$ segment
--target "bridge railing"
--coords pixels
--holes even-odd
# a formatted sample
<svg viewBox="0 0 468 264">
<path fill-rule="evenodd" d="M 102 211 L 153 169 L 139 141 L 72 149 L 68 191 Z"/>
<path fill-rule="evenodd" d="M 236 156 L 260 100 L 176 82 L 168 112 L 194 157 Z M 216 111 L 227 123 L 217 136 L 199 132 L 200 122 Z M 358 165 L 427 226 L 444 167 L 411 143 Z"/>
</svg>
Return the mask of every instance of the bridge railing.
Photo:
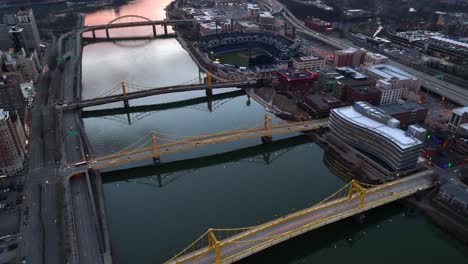
<svg viewBox="0 0 468 264">
<path fill-rule="evenodd" d="M 433 185 L 427 185 L 421 186 L 400 192 L 391 193 L 383 198 L 369 203 L 363 203 L 359 202 L 357 207 L 327 217 L 321 218 L 300 227 L 278 234 L 251 240 L 240 240 L 267 229 L 311 213 L 320 209 L 341 203 L 345 203 L 358 198 L 362 200 L 364 196 L 390 187 L 397 184 L 401 184 L 403 180 L 399 180 L 380 185 L 359 185 L 363 188 L 363 186 L 374 186 L 363 193 L 355 194 L 351 193 L 353 184 L 357 181 L 353 181 L 322 201 L 317 205 L 255 227 L 246 228 L 246 231 L 230 238 L 219 241 L 213 241 L 205 248 L 186 254 L 188 247 L 165 263 L 183 263 L 190 261 L 198 260 L 203 256 L 210 252 L 214 252 L 215 256 L 215 263 L 231 263 L 251 255 L 257 252 L 289 239 L 317 228 L 340 220 L 359 213 L 379 206 L 408 196 L 419 190 L 426 189 Z M 228 256 L 223 256 L 222 252 L 222 248 L 228 244 L 245 243 L 255 243 L 260 242 L 246 249 Z M 323 202 L 340 192 L 346 187 L 350 187 L 347 197 L 339 198 L 325 203 Z M 215 229 L 210 229 L 203 235 L 207 235 Z"/>
</svg>

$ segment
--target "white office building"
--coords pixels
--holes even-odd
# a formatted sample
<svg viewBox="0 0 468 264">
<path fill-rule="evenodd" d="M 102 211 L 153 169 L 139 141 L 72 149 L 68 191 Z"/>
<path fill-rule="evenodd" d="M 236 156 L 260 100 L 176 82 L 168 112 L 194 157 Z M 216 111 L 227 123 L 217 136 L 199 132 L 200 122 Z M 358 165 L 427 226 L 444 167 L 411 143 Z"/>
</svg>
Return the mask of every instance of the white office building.
<svg viewBox="0 0 468 264">
<path fill-rule="evenodd" d="M 297 69 L 301 71 L 308 70 L 315 71 L 317 72 L 324 69 L 326 65 L 326 63 L 324 59 L 320 57 L 316 56 L 303 56 L 305 57 L 300 57 L 294 58 L 292 64 L 293 68 Z"/>
<path fill-rule="evenodd" d="M 420 152 L 424 144 L 415 137 L 409 135 L 404 131 L 398 128 L 399 121 L 371 105 L 365 102 L 359 101 L 352 106 L 332 109 L 330 115 L 329 124 L 332 135 L 361 152 L 371 160 L 392 171 L 398 172 L 415 169 Z"/>
</svg>

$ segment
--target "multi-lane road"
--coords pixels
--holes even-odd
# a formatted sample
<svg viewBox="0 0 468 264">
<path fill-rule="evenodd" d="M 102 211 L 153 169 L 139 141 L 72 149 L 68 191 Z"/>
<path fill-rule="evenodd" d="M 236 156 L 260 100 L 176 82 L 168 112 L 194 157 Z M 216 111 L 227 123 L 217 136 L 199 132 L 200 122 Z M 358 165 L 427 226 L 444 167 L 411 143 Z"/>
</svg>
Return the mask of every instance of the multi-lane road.
<svg viewBox="0 0 468 264">
<path fill-rule="evenodd" d="M 468 87 L 463 87 L 435 78 L 432 76 L 392 60 L 389 60 L 389 63 L 398 67 L 414 75 L 422 80 L 422 87 L 429 91 L 439 95 L 454 102 L 463 106 L 468 104 Z M 334 38 L 334 37 L 322 34 L 323 33 L 316 32 L 305 26 L 303 22 L 298 19 L 284 6 L 282 13 L 283 17 L 290 23 L 296 27 L 298 32 L 327 44 L 337 49 L 346 49 L 351 47 L 360 48 L 355 46 L 347 41 Z"/>
</svg>

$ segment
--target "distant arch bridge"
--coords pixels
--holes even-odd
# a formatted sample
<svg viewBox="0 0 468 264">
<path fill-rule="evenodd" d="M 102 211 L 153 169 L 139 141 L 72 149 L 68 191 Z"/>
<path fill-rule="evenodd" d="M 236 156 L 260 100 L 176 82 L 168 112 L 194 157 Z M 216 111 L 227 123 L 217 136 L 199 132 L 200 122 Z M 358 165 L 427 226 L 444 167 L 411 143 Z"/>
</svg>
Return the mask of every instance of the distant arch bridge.
<svg viewBox="0 0 468 264">
<path fill-rule="evenodd" d="M 84 27 L 81 31 L 83 33 L 88 32 L 92 32 L 92 37 L 83 38 L 88 41 L 92 40 L 96 41 L 103 40 L 127 40 L 144 39 L 162 37 L 170 37 L 176 35 L 172 33 L 168 33 L 168 26 L 191 25 L 192 21 L 188 19 L 164 20 L 152 20 L 146 17 L 138 15 L 125 15 L 113 19 L 106 24 L 89 26 Z M 120 37 L 111 37 L 109 33 L 109 29 L 122 28 L 139 27 L 141 26 L 152 26 L 153 34 L 149 36 Z M 164 33 L 159 36 L 157 35 L 156 28 L 157 25 L 161 25 L 164 29 Z M 105 30 L 106 36 L 104 37 L 97 37 L 95 32 L 99 30 Z"/>
</svg>

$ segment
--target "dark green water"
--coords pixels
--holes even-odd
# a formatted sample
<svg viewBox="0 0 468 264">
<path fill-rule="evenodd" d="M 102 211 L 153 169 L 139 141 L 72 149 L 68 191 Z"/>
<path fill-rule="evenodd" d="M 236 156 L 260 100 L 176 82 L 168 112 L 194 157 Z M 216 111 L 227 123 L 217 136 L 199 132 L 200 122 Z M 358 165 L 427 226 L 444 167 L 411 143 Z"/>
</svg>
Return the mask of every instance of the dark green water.
<svg viewBox="0 0 468 264">
<path fill-rule="evenodd" d="M 273 143 L 267 146 L 261 145 L 260 138 L 220 144 L 164 156 L 159 167 L 151 166 L 151 160 L 138 163 L 143 167 L 104 173 L 105 202 L 113 250 L 119 264 L 161 263 L 189 244 L 209 227 L 238 227 L 254 225 L 311 205 L 326 197 L 344 185 L 344 181 L 332 173 L 323 162 L 324 153 L 321 148 L 298 133 L 276 137 Z M 411 214 L 396 204 L 383 207 L 368 213 L 363 225 L 350 219 L 323 228 L 287 242 L 245 260 L 244 263 L 411 263 L 466 263 L 468 255 L 465 248 L 416 214 Z M 212 111 L 208 111 L 208 103 L 203 99 L 204 91 L 137 99 L 129 103 L 133 106 L 152 105 L 157 106 L 133 108 L 129 116 L 118 110 L 107 116 L 85 118 L 84 123 L 96 155 L 108 153 L 122 149 L 153 130 L 157 132 L 160 142 L 166 142 L 181 136 L 198 135 L 232 129 L 251 127 L 262 123 L 265 110 L 257 103 L 238 93 L 219 96 L 212 103 Z M 121 81 L 147 86 L 160 86 L 183 83 L 192 80 L 198 80 L 198 69 L 175 39 L 163 39 L 146 43 L 133 42 L 124 44 L 101 43 L 84 47 L 83 72 L 84 97 L 92 97 L 104 92 Z M 160 10 L 156 12 L 153 5 L 164 6 L 170 1 L 157 1 L 141 0 L 120 8 L 119 15 L 137 12 L 151 18 L 160 18 Z M 94 24 L 99 18 L 106 19 L 116 14 L 110 9 L 108 13 L 90 14 Z M 98 108 L 121 108 L 121 102 Z M 232 90 L 223 90 L 215 94 L 228 93 Z M 186 103 L 180 103 L 160 104 L 181 101 Z"/>
</svg>

